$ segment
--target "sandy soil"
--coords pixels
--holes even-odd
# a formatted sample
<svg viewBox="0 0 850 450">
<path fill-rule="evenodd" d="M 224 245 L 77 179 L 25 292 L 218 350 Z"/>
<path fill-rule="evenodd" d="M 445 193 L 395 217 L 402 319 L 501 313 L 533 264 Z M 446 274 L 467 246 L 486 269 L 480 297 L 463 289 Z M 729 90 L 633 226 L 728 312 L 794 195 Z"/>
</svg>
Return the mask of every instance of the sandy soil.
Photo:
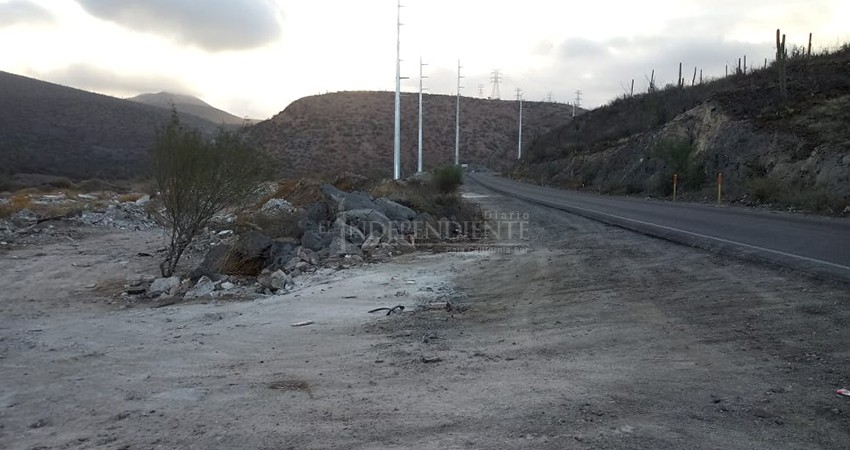
<svg viewBox="0 0 850 450">
<path fill-rule="evenodd" d="M 76 231 L 74 236 L 0 253 L 0 448 L 827 448 L 845 448 L 850 440 L 850 398 L 835 396 L 835 389 L 850 385 L 848 287 L 704 253 L 481 191 L 477 199 L 485 209 L 529 215 L 528 238 L 498 243 L 528 246 L 529 252 L 511 255 L 482 253 L 409 255 L 386 264 L 317 274 L 291 294 L 246 301 L 222 301 L 154 308 L 110 297 L 127 279 L 155 272 L 152 258 L 137 256 L 162 242 L 158 232 Z M 388 316 L 366 314 L 371 307 L 407 305 L 405 313 Z M 416 304 L 451 299 L 460 310 L 417 309 Z M 315 322 L 302 328 L 290 325 L 306 319 Z"/>
</svg>

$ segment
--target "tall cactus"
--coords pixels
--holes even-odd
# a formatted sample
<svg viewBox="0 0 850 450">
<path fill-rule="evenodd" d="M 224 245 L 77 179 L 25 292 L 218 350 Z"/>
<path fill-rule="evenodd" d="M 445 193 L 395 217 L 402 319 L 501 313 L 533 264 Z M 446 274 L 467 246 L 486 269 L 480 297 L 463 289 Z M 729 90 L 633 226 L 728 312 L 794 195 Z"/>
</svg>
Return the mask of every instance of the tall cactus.
<svg viewBox="0 0 850 450">
<path fill-rule="evenodd" d="M 780 96 L 784 99 L 788 97 L 787 86 L 787 74 L 786 70 L 787 60 L 787 54 L 785 44 L 786 39 L 784 34 L 781 34 L 780 29 L 777 29 L 776 36 L 776 49 L 777 47 L 776 63 L 778 71 Z"/>
</svg>

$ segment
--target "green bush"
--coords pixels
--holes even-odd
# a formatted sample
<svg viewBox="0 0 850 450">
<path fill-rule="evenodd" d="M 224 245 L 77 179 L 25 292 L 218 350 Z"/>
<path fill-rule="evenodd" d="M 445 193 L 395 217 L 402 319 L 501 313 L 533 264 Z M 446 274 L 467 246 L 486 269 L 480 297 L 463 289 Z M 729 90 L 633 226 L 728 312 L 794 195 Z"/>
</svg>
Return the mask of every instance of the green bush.
<svg viewBox="0 0 850 450">
<path fill-rule="evenodd" d="M 437 190 L 442 193 L 451 193 L 456 191 L 459 186 L 463 184 L 463 171 L 461 167 L 454 165 L 446 165 L 441 167 L 437 168 L 432 171 L 432 182 Z"/>
</svg>

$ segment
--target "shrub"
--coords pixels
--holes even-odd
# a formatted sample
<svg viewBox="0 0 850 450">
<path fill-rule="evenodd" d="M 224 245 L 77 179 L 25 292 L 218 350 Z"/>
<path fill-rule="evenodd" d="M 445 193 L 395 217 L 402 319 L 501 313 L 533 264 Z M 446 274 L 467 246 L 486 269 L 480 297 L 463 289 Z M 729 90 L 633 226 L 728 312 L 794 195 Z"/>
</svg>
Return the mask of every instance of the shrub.
<svg viewBox="0 0 850 450">
<path fill-rule="evenodd" d="M 455 192 L 460 185 L 463 184 L 463 171 L 461 167 L 454 165 L 446 165 L 441 167 L 437 168 L 432 171 L 432 182 L 437 190 L 442 193 L 448 193 Z"/>
<path fill-rule="evenodd" d="M 168 126 L 158 134 L 152 150 L 152 165 L 155 182 L 164 210 L 162 218 L 170 233 L 170 244 L 166 255 L 160 266 L 162 276 L 172 276 L 181 256 L 198 232 L 202 230 L 213 216 L 227 207 L 240 205 L 248 200 L 265 174 L 264 164 L 257 151 L 245 145 L 239 137 L 222 129 L 213 141 L 206 142 L 197 131 L 183 128 L 175 111 Z"/>
</svg>

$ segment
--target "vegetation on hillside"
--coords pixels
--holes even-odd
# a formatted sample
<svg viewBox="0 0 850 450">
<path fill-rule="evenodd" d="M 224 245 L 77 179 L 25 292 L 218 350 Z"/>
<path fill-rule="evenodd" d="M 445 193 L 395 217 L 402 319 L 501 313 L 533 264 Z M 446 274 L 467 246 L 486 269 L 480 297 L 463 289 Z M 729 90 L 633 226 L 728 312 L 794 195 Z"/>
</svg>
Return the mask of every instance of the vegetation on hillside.
<svg viewBox="0 0 850 450">
<path fill-rule="evenodd" d="M 775 62 L 690 86 L 672 84 L 637 95 L 617 98 L 606 105 L 581 116 L 541 138 L 526 152 L 527 158 L 513 170 L 513 176 L 559 186 L 615 193 L 642 193 L 662 196 L 672 194 L 672 173 L 678 173 L 681 192 L 695 198 L 708 196 L 718 172 L 725 175 L 727 197 L 750 204 L 770 203 L 781 207 L 793 207 L 828 213 L 841 213 L 850 198 L 850 184 L 842 158 L 850 139 L 850 78 L 845 74 L 850 61 L 850 45 L 846 44 L 838 49 L 811 55 L 799 48 L 791 48 L 783 65 Z M 786 73 L 785 96 L 780 87 L 780 73 Z"/>
</svg>

